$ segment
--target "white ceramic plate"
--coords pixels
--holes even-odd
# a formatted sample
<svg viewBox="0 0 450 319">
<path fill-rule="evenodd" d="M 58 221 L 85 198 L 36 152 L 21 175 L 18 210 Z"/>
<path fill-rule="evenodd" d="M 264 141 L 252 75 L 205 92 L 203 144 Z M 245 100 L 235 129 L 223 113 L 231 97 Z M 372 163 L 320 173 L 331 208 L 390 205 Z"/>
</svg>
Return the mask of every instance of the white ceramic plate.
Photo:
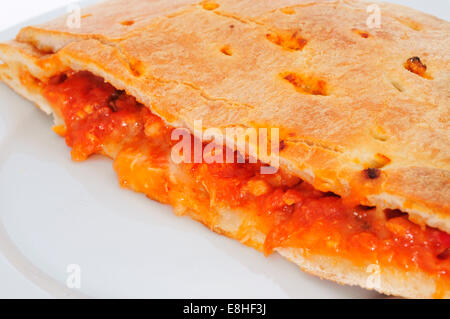
<svg viewBox="0 0 450 319">
<path fill-rule="evenodd" d="M 234 241 L 215 234 L 187 218 L 175 217 L 170 208 L 149 200 L 144 196 L 119 188 L 110 160 L 100 157 L 94 157 L 83 163 L 75 163 L 70 160 L 69 150 L 64 141 L 50 130 L 53 121 L 1 83 L 0 86 L 0 297 L 41 297 L 188 298 L 360 298 L 380 297 L 378 294 L 357 288 L 345 287 L 307 275 L 295 266 L 276 255 L 266 258 L 261 254 Z M 399 1 L 448 18 L 449 9 L 442 0 L 434 1 Z M 76 283 L 77 268 L 68 272 L 69 265 L 78 265 L 80 272 L 80 288 L 69 288 L 66 282 Z M 66 10 L 62 9 L 25 23 L 23 25 L 44 21 Z M 19 26 L 0 34 L 1 41 L 13 38 Z"/>
</svg>

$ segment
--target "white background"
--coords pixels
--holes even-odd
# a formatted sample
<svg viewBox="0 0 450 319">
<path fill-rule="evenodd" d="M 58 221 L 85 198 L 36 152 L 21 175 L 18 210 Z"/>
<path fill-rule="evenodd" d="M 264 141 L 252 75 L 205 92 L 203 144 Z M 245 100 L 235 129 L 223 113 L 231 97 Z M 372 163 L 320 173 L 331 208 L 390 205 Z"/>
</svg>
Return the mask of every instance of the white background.
<svg viewBox="0 0 450 319">
<path fill-rule="evenodd" d="M 16 24 L 56 8 L 67 6 L 75 1 L 68 0 L 2 0 L 2 7 L 0 10 L 0 31 L 4 30 Z M 0 298 L 12 298 L 16 297 L 39 298 L 44 298 L 50 296 L 40 289 L 26 278 L 17 270 L 0 254 Z M 394 2 L 407 5 L 438 16 L 448 20 L 450 19 L 449 0 L 399 0 Z M 237 254 L 237 260 L 242 261 L 245 257 L 238 255 L 241 253 L 246 255 L 251 254 L 256 254 L 256 252 L 246 250 L 245 248 L 239 248 L 230 242 L 224 241 L 224 245 L 231 245 L 231 249 L 228 249 L 230 254 Z M 290 267 L 272 260 L 269 273 L 276 271 L 275 268 L 283 271 L 284 267 Z M 130 196 L 135 200 L 135 195 L 126 193 L 125 191 L 117 190 L 118 194 L 125 194 L 122 196 Z M 29 232 L 33 232 L 33 228 L 30 224 L 30 229 L 24 230 L 24 233 Z M 106 174 L 110 174 L 111 181 L 116 178 L 108 170 Z M 49 141 L 51 137 L 46 136 L 41 139 L 43 141 Z M 323 283 L 323 287 L 324 291 L 328 290 L 327 284 Z M 86 169 L 80 168 L 77 174 L 81 174 Z M 262 282 L 257 277 L 254 282 Z M 147 205 L 146 199 L 142 199 L 145 204 L 142 205 Z M 171 220 L 167 222 L 170 226 L 173 221 Z M 137 229 L 139 222 L 132 229 Z M 318 286 L 318 283 L 314 282 L 314 286 Z M 110 190 L 115 192 L 114 187 Z M 65 148 L 63 152 L 68 152 Z M 177 229 L 177 226 L 172 227 Z M 43 132 L 41 134 L 48 134 Z"/>
</svg>

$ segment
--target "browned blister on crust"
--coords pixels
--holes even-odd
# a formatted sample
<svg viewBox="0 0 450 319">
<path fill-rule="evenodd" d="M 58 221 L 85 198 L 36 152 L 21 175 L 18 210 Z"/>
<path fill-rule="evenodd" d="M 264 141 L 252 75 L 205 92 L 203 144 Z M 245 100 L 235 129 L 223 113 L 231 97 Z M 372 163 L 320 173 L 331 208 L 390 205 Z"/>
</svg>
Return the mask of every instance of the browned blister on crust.
<svg viewBox="0 0 450 319">
<path fill-rule="evenodd" d="M 415 220 L 423 220 L 425 224 L 450 233 L 450 23 L 401 6 L 380 3 L 382 18 L 380 29 L 367 27 L 367 3 L 358 1 L 256 0 L 220 0 L 197 3 L 189 0 L 165 1 L 118 0 L 82 10 L 81 29 L 68 28 L 65 17 L 43 25 L 24 28 L 14 42 L 0 45 L 0 58 L 10 65 L 26 65 L 35 77 L 44 78 L 67 69 L 88 70 L 102 77 L 119 89 L 124 89 L 173 126 L 193 128 L 194 120 L 202 119 L 205 128 L 230 126 L 279 128 L 282 135 L 281 166 L 299 176 L 324 192 L 330 191 L 360 203 L 405 211 Z"/>
</svg>

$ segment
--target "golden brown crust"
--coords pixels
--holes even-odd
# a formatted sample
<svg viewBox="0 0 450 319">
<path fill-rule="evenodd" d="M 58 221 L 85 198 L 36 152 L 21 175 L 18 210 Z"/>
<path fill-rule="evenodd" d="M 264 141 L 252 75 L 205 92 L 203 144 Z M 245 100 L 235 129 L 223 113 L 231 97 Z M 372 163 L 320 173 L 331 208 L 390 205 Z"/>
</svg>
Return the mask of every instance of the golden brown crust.
<svg viewBox="0 0 450 319">
<path fill-rule="evenodd" d="M 132 1 L 117 1 L 84 11 L 81 29 L 68 29 L 63 18 L 42 26 L 23 29 L 18 36 L 19 41 L 31 43 L 42 50 L 61 51 L 56 55 L 82 67 L 98 68 L 97 72 L 125 87 L 168 121 L 192 127 L 193 120 L 201 118 L 205 126 L 239 125 L 245 127 L 266 126 L 283 128 L 287 147 L 281 154 L 283 163 L 320 189 L 354 197 L 369 204 L 378 204 L 384 195 L 394 196 L 403 210 L 419 215 L 434 226 L 450 232 L 449 179 L 450 147 L 449 128 L 450 36 L 450 23 L 403 7 L 381 4 L 382 24 L 381 29 L 369 29 L 365 23 L 367 4 L 356 1 L 222 1 L 215 10 L 206 10 L 202 4 L 179 7 L 193 1 Z M 327 96 L 297 91 L 292 82 L 281 76 L 287 72 L 305 82 L 321 80 L 327 83 Z M 420 56 L 432 79 L 424 78 L 405 69 L 403 63 L 413 56 Z M 361 180 L 362 171 L 371 166 L 383 166 L 379 156 L 389 159 L 378 181 Z M 302 49 L 289 49 L 284 41 L 290 35 L 306 41 Z M 232 49 L 232 57 L 221 52 L 224 45 Z M 174 96 L 186 96 L 181 107 Z M 133 25 L 123 25 L 122 21 L 133 21 Z M 110 14 L 98 15 L 106 9 Z M 127 67 L 124 73 L 119 64 Z"/>
<path fill-rule="evenodd" d="M 380 29 L 369 29 L 366 24 L 368 4 L 359 1 L 245 0 L 216 0 L 217 7 L 182 0 L 174 2 L 162 1 L 120 0 L 83 11 L 82 29 L 69 29 L 63 18 L 41 26 L 25 28 L 19 34 L 16 42 L 0 45 L 0 58 L 9 64 L 26 64 L 33 75 L 40 79 L 68 68 L 90 71 L 101 76 L 118 88 L 125 89 L 172 125 L 192 128 L 194 120 L 202 119 L 204 127 L 280 127 L 286 147 L 281 154 L 281 164 L 323 191 L 332 191 L 345 197 L 351 197 L 364 204 L 408 211 L 415 222 L 420 219 L 429 225 L 450 232 L 450 51 L 450 23 L 401 6 L 381 4 L 382 24 Z M 427 77 L 420 76 L 404 68 L 406 60 L 418 56 L 425 65 Z M 319 81 L 327 83 L 323 94 L 294 87 L 299 83 L 313 84 Z M 379 168 L 381 173 L 377 179 L 367 178 L 366 168 Z M 222 49 L 226 46 L 231 54 L 224 54 Z"/>
</svg>

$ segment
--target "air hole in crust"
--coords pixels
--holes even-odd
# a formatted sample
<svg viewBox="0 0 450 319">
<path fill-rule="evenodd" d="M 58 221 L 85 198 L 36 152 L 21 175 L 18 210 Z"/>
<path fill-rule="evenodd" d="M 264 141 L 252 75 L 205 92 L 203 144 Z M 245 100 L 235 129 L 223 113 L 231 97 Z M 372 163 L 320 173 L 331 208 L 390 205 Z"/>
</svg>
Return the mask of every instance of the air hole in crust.
<svg viewBox="0 0 450 319">
<path fill-rule="evenodd" d="M 370 36 L 371 35 L 367 32 L 362 30 L 356 29 L 352 29 L 352 31 L 360 36 L 360 37 L 365 38 L 369 38 Z"/>
<path fill-rule="evenodd" d="M 371 167 L 378 168 L 382 168 L 391 163 L 391 159 L 385 155 L 378 153 L 376 154 L 375 155 L 374 160 L 371 166 Z"/>
<path fill-rule="evenodd" d="M 364 175 L 368 178 L 371 179 L 375 179 L 379 178 L 381 174 L 381 170 L 380 169 L 391 163 L 391 159 L 385 155 L 379 153 L 375 154 L 374 159 L 364 165 L 368 168 L 363 171 Z"/>
<path fill-rule="evenodd" d="M 220 7 L 220 5 L 214 2 L 206 1 L 202 3 L 203 8 L 206 10 L 214 10 Z"/>
<path fill-rule="evenodd" d="M 420 76 L 427 79 L 433 79 L 426 73 L 427 69 L 427 66 L 423 63 L 419 57 L 415 56 L 408 59 L 404 64 L 404 68 L 407 70 Z"/>
<path fill-rule="evenodd" d="M 292 8 L 286 7 L 288 8 L 284 8 L 280 9 L 281 12 L 288 15 L 292 15 L 296 13 L 296 11 Z"/>
<path fill-rule="evenodd" d="M 144 65 L 141 61 L 137 60 L 133 60 L 132 62 L 131 60 L 129 64 L 130 70 L 135 77 L 139 77 L 143 75 L 145 71 Z"/>
<path fill-rule="evenodd" d="M 403 92 L 404 90 L 402 86 L 401 86 L 399 82 L 395 81 L 391 81 L 392 86 L 397 90 L 400 92 Z"/>
<path fill-rule="evenodd" d="M 232 50 L 230 46 L 227 45 L 223 47 L 220 50 L 224 55 L 231 56 L 233 55 Z"/>
<path fill-rule="evenodd" d="M 385 155 L 384 155 L 380 153 L 376 153 L 372 159 L 370 159 L 364 163 L 364 166 L 369 168 L 370 169 L 380 169 L 391 163 L 391 159 Z"/>
<path fill-rule="evenodd" d="M 297 91 L 304 94 L 318 95 L 327 96 L 327 87 L 326 82 L 320 79 L 316 79 L 312 77 L 303 77 L 298 74 L 289 72 L 288 73 L 284 73 L 280 75 L 282 78 L 294 86 Z"/>
<path fill-rule="evenodd" d="M 127 21 L 122 21 L 121 24 L 125 26 L 131 26 L 136 22 L 132 20 L 125 20 Z"/>
<path fill-rule="evenodd" d="M 375 139 L 380 141 L 383 142 L 387 141 L 389 137 L 384 128 L 380 126 L 373 126 L 371 130 L 370 131 L 371 136 Z"/>
<path fill-rule="evenodd" d="M 279 30 L 281 31 L 267 33 L 266 38 L 273 43 L 285 49 L 293 51 L 298 51 L 302 50 L 308 41 L 301 36 L 299 30 L 293 31 L 287 31 Z"/>
</svg>

